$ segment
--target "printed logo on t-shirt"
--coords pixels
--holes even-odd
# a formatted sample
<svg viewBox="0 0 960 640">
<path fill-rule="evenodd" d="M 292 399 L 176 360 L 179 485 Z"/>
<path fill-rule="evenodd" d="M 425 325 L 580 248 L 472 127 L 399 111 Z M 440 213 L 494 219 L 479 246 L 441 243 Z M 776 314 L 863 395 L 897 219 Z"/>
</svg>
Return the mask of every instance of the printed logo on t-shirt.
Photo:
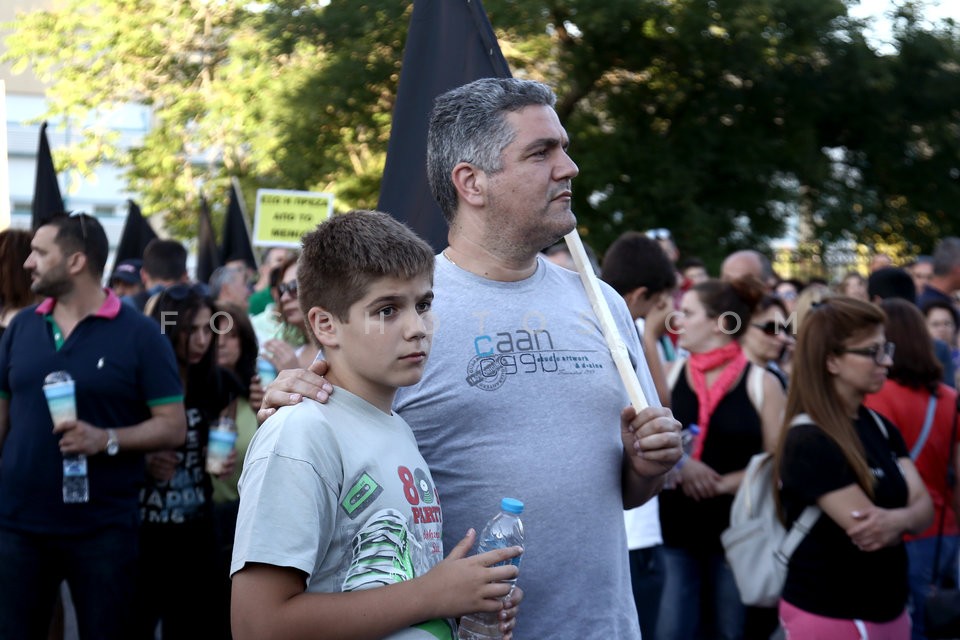
<svg viewBox="0 0 960 640">
<path fill-rule="evenodd" d="M 609 361 L 609 353 L 592 350 L 582 350 L 564 349 L 557 345 L 552 334 L 547 329 L 533 329 L 521 328 L 513 331 L 476 335 L 473 340 L 474 355 L 468 363 L 466 381 L 470 386 L 489 391 L 499 389 L 511 376 L 555 374 L 562 375 L 577 375 L 590 374 L 605 368 L 605 362 Z"/>
<path fill-rule="evenodd" d="M 352 554 L 342 586 L 342 591 L 347 592 L 393 584 L 425 574 L 442 559 L 442 548 L 437 541 L 440 534 L 424 536 L 424 528 L 431 532 L 440 525 L 425 527 L 409 523 L 397 509 L 386 508 L 374 512 L 353 537 L 351 542 Z M 422 632 L 411 634 L 401 633 L 389 637 L 434 638 L 441 640 L 453 640 L 455 636 L 452 626 L 445 620 L 435 619 L 411 627 Z"/>
<path fill-rule="evenodd" d="M 406 500 L 410 504 L 413 515 L 414 524 L 421 524 L 442 523 L 441 509 L 435 487 L 431 486 L 427 472 L 419 468 L 412 472 L 405 466 L 399 466 L 398 474 Z"/>
<path fill-rule="evenodd" d="M 398 583 L 415 577 L 413 554 L 418 551 L 416 541 L 409 533 L 403 515 L 394 509 L 385 509 L 374 513 L 352 539 L 352 559 L 342 587 L 342 591 L 351 591 Z"/>
<path fill-rule="evenodd" d="M 382 492 L 383 488 L 365 471 L 347 492 L 342 501 L 340 506 L 348 517 L 353 519 L 371 505 Z"/>
<path fill-rule="evenodd" d="M 395 583 L 422 575 L 443 558 L 440 506 L 430 507 L 412 507 L 413 518 L 409 518 L 396 509 L 386 508 L 375 511 L 352 538 L 352 559 L 343 584 L 343 591 L 354 590 Z"/>
<path fill-rule="evenodd" d="M 200 516 L 206 504 L 204 458 L 200 428 L 206 424 L 203 414 L 196 408 L 188 408 L 186 412 L 187 420 L 187 430 L 185 443 L 176 451 L 177 463 L 173 476 L 169 480 L 161 481 L 148 475 L 147 480 L 140 493 L 141 521 L 148 524 L 178 524 L 187 522 Z"/>
</svg>

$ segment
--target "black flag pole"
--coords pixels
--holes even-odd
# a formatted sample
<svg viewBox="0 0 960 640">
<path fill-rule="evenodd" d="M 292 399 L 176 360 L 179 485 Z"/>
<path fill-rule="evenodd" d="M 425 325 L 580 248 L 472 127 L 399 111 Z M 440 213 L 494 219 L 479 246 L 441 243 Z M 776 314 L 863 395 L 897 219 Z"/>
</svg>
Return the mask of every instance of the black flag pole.
<svg viewBox="0 0 960 640">
<path fill-rule="evenodd" d="M 435 98 L 446 91 L 483 77 L 510 77 L 511 73 L 480 0 L 415 0 L 407 37 L 378 208 L 404 222 L 430 243 L 436 252 L 441 251 L 447 245 L 447 225 L 430 191 L 426 174 L 426 141 L 429 117 Z"/>
<path fill-rule="evenodd" d="M 46 131 L 48 122 L 44 121 L 40 129 L 33 199 L 31 207 L 32 217 L 32 229 L 36 230 L 48 221 L 55 215 L 64 211 L 64 204 L 59 186 L 57 174 L 53 161 L 50 147 Z"/>
<path fill-rule="evenodd" d="M 200 202 L 196 274 L 196 280 L 201 283 L 208 283 L 213 272 L 220 266 L 219 255 L 208 203 L 205 197 L 201 195 Z"/>
<path fill-rule="evenodd" d="M 222 242 L 219 250 L 220 262 L 224 265 L 233 260 L 243 260 L 246 265 L 253 270 L 257 270 L 257 262 L 253 248 L 241 189 L 237 179 L 233 176 L 231 183 L 229 201 L 226 215 L 224 219 Z"/>
</svg>

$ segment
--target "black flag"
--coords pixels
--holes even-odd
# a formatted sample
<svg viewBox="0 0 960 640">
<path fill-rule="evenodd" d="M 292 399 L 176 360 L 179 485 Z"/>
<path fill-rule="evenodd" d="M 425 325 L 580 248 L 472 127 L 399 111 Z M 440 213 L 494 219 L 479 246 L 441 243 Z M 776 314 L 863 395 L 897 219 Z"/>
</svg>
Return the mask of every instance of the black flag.
<svg viewBox="0 0 960 640">
<path fill-rule="evenodd" d="M 429 117 L 435 98 L 446 91 L 483 77 L 510 77 L 511 73 L 480 0 L 416 0 L 409 26 L 378 208 L 404 222 L 429 242 L 438 253 L 447 245 L 447 225 L 430 191 L 426 174 L 426 141 Z"/>
<path fill-rule="evenodd" d="M 56 214 L 64 212 L 64 203 L 62 198 L 49 144 L 46 133 L 47 123 L 43 122 L 40 128 L 40 132 L 33 199 L 32 204 L 32 229 L 35 230 L 44 224 Z"/>
<path fill-rule="evenodd" d="M 201 196 L 199 219 L 197 254 L 196 280 L 201 283 L 208 283 L 211 275 L 220 266 L 219 255 L 208 203 L 205 197 Z"/>
<path fill-rule="evenodd" d="M 229 203 L 224 221 L 222 241 L 219 252 L 221 265 L 234 260 L 243 260 L 249 268 L 256 270 L 257 263 L 250 238 L 250 234 L 245 213 L 245 208 L 241 192 L 237 183 L 235 179 L 231 183 Z"/>
<path fill-rule="evenodd" d="M 114 264 L 120 264 L 123 260 L 136 259 L 142 259 L 144 250 L 149 241 L 158 237 L 147 220 L 142 216 L 140 207 L 132 200 L 128 200 L 128 212 L 117 248 Z"/>
</svg>

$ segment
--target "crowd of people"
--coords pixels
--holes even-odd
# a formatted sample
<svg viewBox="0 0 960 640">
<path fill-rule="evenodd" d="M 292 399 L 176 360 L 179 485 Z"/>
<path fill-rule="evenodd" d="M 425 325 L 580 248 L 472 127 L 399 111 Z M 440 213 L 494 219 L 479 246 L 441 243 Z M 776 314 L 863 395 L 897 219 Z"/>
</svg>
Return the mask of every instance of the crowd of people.
<svg viewBox="0 0 960 640">
<path fill-rule="evenodd" d="M 300 249 L 270 248 L 256 265 L 230 261 L 203 284 L 188 279 L 185 246 L 172 239 L 153 240 L 140 260 L 121 261 L 106 280 L 107 239 L 95 216 L 60 214 L 37 230 L 0 232 L 0 569 L 0 638 L 62 638 L 57 599 L 67 583 L 81 638 L 456 638 L 456 618 L 479 611 L 495 613 L 504 638 L 725 638 L 925 638 L 924 603 L 935 576 L 957 585 L 960 496 L 948 479 L 960 471 L 956 429 L 960 238 L 942 238 L 933 253 L 901 266 L 878 254 L 866 274 L 851 272 L 835 283 L 781 278 L 766 255 L 752 249 L 730 253 L 714 276 L 704 261 L 683 254 L 667 228 L 626 232 L 592 263 L 649 407 L 637 411 L 630 403 L 583 288 L 559 240 L 576 226 L 570 199 L 577 172 L 550 88 L 534 81 L 484 78 L 438 97 L 428 132 L 427 168 L 431 187 L 449 226 L 449 246 L 436 256 L 414 233 L 385 214 L 359 210 L 335 217 L 304 237 Z M 762 451 L 774 454 L 781 519 L 788 528 L 809 505 L 822 513 L 791 559 L 778 608 L 744 606 L 720 542 L 749 459 Z M 523 500 L 528 546 L 471 555 L 478 531 L 506 496 Z M 44 376 L 62 369 L 75 379 L 77 418 L 54 426 L 43 391 Z M 62 454 L 87 455 L 90 502 L 65 505 L 61 495 Z M 226 465 L 211 472 L 206 464 L 210 433 L 223 419 L 236 426 L 237 444 Z"/>
</svg>

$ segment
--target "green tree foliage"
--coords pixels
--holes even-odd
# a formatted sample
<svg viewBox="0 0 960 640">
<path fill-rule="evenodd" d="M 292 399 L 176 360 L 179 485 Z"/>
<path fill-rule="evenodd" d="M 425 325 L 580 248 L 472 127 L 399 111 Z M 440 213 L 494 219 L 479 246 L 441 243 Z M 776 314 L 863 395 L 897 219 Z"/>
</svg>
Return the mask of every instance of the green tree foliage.
<svg viewBox="0 0 960 640">
<path fill-rule="evenodd" d="M 960 217 L 952 213 L 960 191 L 959 36 L 956 25 L 925 26 L 914 2 L 900 9 L 893 53 L 878 53 L 865 42 L 862 25 L 848 18 L 843 0 L 487 0 L 484 5 L 515 75 L 545 80 L 558 90 L 558 111 L 572 138 L 571 153 L 582 171 L 574 184 L 576 210 L 586 239 L 599 251 L 624 230 L 669 226 L 684 252 L 715 261 L 734 248 L 761 245 L 782 233 L 788 216 L 800 216 L 825 241 L 853 237 L 869 243 L 901 239 L 927 250 L 939 234 L 960 233 Z M 139 102 L 153 109 L 153 127 L 143 143 L 125 154 L 104 128 L 92 126 L 68 154 L 69 167 L 82 171 L 107 158 L 129 168 L 130 189 L 142 195 L 145 211 L 165 213 L 177 233 L 192 235 L 196 195 L 201 186 L 217 202 L 229 175 L 239 175 L 249 196 L 257 186 L 333 191 L 341 208 L 376 205 L 411 7 L 410 0 L 334 0 L 313 4 L 287 0 L 256 4 L 234 0 L 63 0 L 56 9 L 20 15 L 9 37 L 7 58 L 51 81 L 50 112 L 82 123 L 123 103 Z"/>
</svg>

